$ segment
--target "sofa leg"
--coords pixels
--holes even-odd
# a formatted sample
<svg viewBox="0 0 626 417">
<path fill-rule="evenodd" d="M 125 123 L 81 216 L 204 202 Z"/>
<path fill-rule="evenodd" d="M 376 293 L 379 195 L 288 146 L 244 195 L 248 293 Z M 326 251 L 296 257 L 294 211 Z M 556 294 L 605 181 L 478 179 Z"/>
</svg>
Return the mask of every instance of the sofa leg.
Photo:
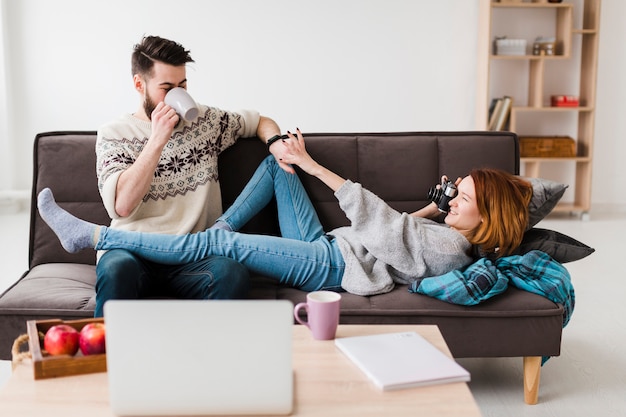
<svg viewBox="0 0 626 417">
<path fill-rule="evenodd" d="M 533 405 L 537 404 L 538 398 L 540 378 L 542 357 L 537 356 L 535 357 L 524 357 L 523 362 L 524 395 L 524 400 L 526 404 Z"/>
</svg>

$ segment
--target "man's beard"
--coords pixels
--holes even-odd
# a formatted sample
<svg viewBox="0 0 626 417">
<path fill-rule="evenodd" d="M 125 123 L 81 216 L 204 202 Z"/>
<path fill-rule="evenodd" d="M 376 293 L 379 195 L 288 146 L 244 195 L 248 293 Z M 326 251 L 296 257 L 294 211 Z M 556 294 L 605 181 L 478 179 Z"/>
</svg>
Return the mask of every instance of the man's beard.
<svg viewBox="0 0 626 417">
<path fill-rule="evenodd" d="M 149 120 L 151 120 L 151 116 L 156 107 L 156 105 L 149 95 L 147 92 L 143 104 L 144 110 Z"/>
</svg>

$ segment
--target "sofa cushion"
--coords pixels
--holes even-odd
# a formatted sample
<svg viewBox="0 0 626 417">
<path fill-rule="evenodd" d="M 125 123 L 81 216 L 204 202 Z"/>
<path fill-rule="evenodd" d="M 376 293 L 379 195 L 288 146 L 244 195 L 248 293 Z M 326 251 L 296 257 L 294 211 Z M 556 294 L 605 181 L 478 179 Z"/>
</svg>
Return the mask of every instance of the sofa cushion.
<svg viewBox="0 0 626 417">
<path fill-rule="evenodd" d="M 532 250 L 539 250 L 547 254 L 559 263 L 567 263 L 582 259 L 591 254 L 596 250 L 571 237 L 556 231 L 546 229 L 532 228 L 525 233 L 521 244 L 514 253 L 522 255 Z"/>
<path fill-rule="evenodd" d="M 55 132 L 38 134 L 35 139 L 34 151 L 35 155 L 33 186 L 33 198 L 44 188 L 51 188 L 59 205 L 72 214 L 82 219 L 99 224 L 109 224 L 110 220 L 104 207 L 98 191 L 95 168 L 96 160 L 95 150 L 96 132 Z M 81 264 L 94 265 L 97 253 L 93 250 L 85 250 L 71 254 L 62 248 L 57 237 L 41 218 L 33 201 L 30 208 L 31 216 L 29 247 L 29 268 L 42 264 L 51 263 Z"/>
<path fill-rule="evenodd" d="M 7 309 L 13 309 L 17 310 L 27 308 L 32 314 L 36 309 L 38 314 L 55 318 L 65 315 L 69 312 L 84 312 L 88 316 L 93 316 L 95 305 L 95 266 L 90 265 L 67 263 L 51 263 L 39 265 L 33 268 L 19 281 L 5 292 L 0 299 L 0 309 L 3 311 Z"/>
<path fill-rule="evenodd" d="M 527 228 L 528 229 L 532 228 L 551 212 L 562 197 L 568 186 L 557 182 L 540 178 L 531 178 L 529 177 L 524 179 L 530 182 L 533 188 L 533 195 L 530 203 L 529 204 L 529 224 Z"/>
<path fill-rule="evenodd" d="M 11 347 L 18 336 L 26 333 L 26 322 L 30 320 L 61 319 L 67 320 L 93 317 L 95 305 L 95 266 L 91 265 L 67 263 L 37 265 L 0 296 L 0 360 L 11 359 Z"/>
</svg>

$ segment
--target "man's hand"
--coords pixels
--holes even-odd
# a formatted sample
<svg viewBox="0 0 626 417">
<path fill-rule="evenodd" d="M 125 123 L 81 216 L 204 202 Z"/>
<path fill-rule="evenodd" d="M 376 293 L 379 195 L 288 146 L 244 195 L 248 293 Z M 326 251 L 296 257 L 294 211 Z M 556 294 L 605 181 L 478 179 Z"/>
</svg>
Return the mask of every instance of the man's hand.
<svg viewBox="0 0 626 417">
<path fill-rule="evenodd" d="M 161 151 L 171 137 L 173 131 L 180 119 L 174 109 L 163 102 L 160 102 L 151 114 L 152 129 L 150 141 L 156 142 L 155 145 L 160 145 Z"/>
<path fill-rule="evenodd" d="M 285 171 L 291 174 L 295 174 L 295 170 L 293 168 L 290 164 L 283 161 L 285 157 L 287 150 L 286 144 L 285 144 L 284 140 L 278 140 L 272 144 L 269 149 L 270 153 L 274 156 L 280 167 Z"/>
<path fill-rule="evenodd" d="M 151 115 L 152 128 L 150 138 L 134 163 L 120 175 L 117 184 L 115 206 L 116 213 L 123 218 L 130 215 L 140 203 L 148 191 L 155 171 L 158 165 L 163 149 L 169 140 L 176 125 L 179 121 L 179 117 L 173 108 L 161 102 L 156 107 Z"/>
</svg>

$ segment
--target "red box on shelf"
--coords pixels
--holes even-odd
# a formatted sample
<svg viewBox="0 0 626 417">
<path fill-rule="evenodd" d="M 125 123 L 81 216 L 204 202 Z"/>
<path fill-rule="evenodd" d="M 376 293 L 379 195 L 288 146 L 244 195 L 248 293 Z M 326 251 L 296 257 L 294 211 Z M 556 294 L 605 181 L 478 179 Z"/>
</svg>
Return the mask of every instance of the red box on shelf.
<svg viewBox="0 0 626 417">
<path fill-rule="evenodd" d="M 567 95 L 552 95 L 551 98 L 551 107 L 579 107 L 579 99 L 577 96 Z"/>
</svg>

